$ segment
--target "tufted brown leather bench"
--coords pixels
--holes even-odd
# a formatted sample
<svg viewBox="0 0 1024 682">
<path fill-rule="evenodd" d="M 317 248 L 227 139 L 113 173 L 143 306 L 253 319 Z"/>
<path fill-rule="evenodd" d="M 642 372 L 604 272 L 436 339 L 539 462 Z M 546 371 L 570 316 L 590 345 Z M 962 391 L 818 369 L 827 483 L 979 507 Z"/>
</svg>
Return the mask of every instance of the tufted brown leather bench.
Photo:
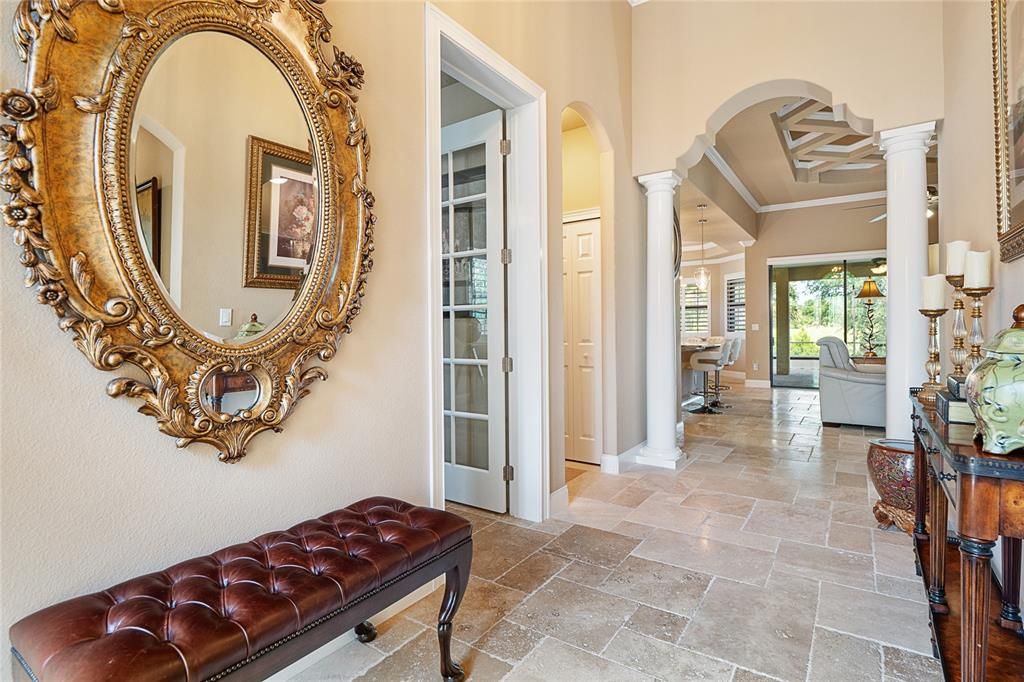
<svg viewBox="0 0 1024 682">
<path fill-rule="evenodd" d="M 367 619 L 443 573 L 446 585 L 438 623 L 442 678 L 462 680 L 462 670 L 451 658 L 452 621 L 468 584 L 472 554 L 470 522 L 454 514 L 377 496 L 280 531 L 122 583 L 101 592 L 68 600 L 27 616 L 10 627 L 10 637 L 17 673 L 36 681 L 138 681 L 261 680 L 354 627 L 360 640 L 371 641 L 377 633 Z"/>
</svg>

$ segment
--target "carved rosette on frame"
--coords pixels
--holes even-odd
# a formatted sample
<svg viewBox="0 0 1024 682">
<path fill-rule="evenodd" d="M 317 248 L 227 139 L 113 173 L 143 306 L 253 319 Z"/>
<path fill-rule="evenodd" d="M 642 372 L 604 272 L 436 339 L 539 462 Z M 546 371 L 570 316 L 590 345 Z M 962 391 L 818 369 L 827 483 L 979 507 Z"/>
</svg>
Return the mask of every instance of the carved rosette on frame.
<svg viewBox="0 0 1024 682">
<path fill-rule="evenodd" d="M 260 432 L 278 429 L 313 383 L 328 376 L 320 363 L 331 360 L 359 310 L 373 260 L 373 196 L 365 184 L 370 145 L 355 103 L 365 77 L 359 62 L 329 43 L 331 27 L 316 0 L 201 0 L 188 2 L 128 0 L 69 2 L 65 0 L 21 0 L 14 17 L 14 38 L 27 70 L 26 86 L 0 92 L 0 111 L 7 120 L 0 127 L 0 188 L 11 195 L 2 208 L 4 222 L 13 230 L 28 286 L 35 289 L 39 302 L 50 306 L 78 349 L 97 369 L 120 372 L 128 365 L 142 370 L 144 379 L 121 375 L 108 383 L 107 394 L 141 400 L 139 411 L 155 419 L 161 432 L 173 437 L 180 448 L 199 441 L 218 448 L 220 461 L 233 462 L 245 456 L 249 441 Z M 319 178 L 320 227 L 308 275 L 286 317 L 269 332 L 239 345 L 215 342 L 185 321 L 160 288 L 136 231 L 128 160 L 133 111 L 144 79 L 153 61 L 170 42 L 189 33 L 212 30 L 232 35 L 253 45 L 280 70 L 296 95 L 310 129 L 313 163 Z M 196 392 L 208 373 L 220 369 L 248 371 L 260 387 L 255 407 L 232 416 L 213 414 L 199 404 Z"/>
</svg>

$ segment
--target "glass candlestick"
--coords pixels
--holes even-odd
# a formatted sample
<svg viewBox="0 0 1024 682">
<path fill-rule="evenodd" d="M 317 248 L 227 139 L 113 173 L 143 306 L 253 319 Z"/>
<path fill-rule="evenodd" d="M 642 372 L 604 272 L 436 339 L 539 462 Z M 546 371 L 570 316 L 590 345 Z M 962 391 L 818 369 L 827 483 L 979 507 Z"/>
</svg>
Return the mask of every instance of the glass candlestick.
<svg viewBox="0 0 1024 682">
<path fill-rule="evenodd" d="M 983 324 L 982 299 L 992 291 L 994 287 L 964 288 L 962 292 L 972 299 L 972 305 L 971 316 L 972 320 L 971 331 L 967 341 L 971 348 L 970 352 L 965 361 L 965 372 L 969 374 L 982 360 L 981 347 L 985 340 Z"/>
<path fill-rule="evenodd" d="M 968 356 L 968 352 L 965 347 L 965 341 L 967 337 L 967 329 L 965 319 L 964 293 L 963 289 L 964 275 L 947 275 L 946 280 L 954 288 L 953 301 L 952 344 L 950 355 L 953 367 L 951 376 L 961 382 L 966 378 L 965 363 Z"/>
<path fill-rule="evenodd" d="M 928 360 L 925 365 L 928 380 L 924 383 L 918 397 L 922 404 L 930 408 L 934 408 L 937 394 L 944 387 L 937 381 L 941 373 L 940 350 L 938 335 L 938 319 L 946 313 L 948 309 L 920 309 L 920 313 L 929 319 Z"/>
</svg>

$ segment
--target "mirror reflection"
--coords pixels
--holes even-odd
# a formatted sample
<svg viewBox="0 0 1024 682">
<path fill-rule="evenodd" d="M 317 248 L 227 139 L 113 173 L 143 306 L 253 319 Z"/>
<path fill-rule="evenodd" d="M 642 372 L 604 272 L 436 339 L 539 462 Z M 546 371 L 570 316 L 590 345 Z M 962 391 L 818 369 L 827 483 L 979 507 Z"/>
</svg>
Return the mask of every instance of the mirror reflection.
<svg viewBox="0 0 1024 682">
<path fill-rule="evenodd" d="M 133 123 L 132 154 L 138 236 L 160 281 L 184 320 L 216 342 L 245 343 L 270 330 L 287 314 L 308 270 L 318 234 L 318 184 L 310 153 L 310 133 L 301 109 L 285 78 L 268 58 L 242 39 L 216 32 L 198 32 L 178 39 L 156 60 L 143 85 Z"/>
<path fill-rule="evenodd" d="M 241 371 L 239 372 L 221 372 L 212 375 L 205 380 L 201 391 L 203 405 L 213 412 L 235 416 L 244 411 L 253 409 L 259 400 L 260 394 L 259 385 L 254 376 L 249 372 Z"/>
</svg>

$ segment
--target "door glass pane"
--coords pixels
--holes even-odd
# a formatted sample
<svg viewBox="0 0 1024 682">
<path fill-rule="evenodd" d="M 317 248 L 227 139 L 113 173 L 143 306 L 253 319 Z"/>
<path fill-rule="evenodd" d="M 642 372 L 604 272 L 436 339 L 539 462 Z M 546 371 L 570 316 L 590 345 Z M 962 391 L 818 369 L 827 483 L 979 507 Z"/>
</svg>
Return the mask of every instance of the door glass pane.
<svg viewBox="0 0 1024 682">
<path fill-rule="evenodd" d="M 450 305 L 450 258 L 442 258 L 442 302 L 444 306 Z"/>
<path fill-rule="evenodd" d="M 452 455 L 451 451 L 452 445 L 452 417 L 446 416 L 444 418 L 444 458 L 446 463 L 452 463 Z"/>
<path fill-rule="evenodd" d="M 443 207 L 442 210 L 442 253 L 445 254 L 449 253 L 450 249 L 450 215 L 449 217 L 450 209 L 447 207 Z"/>
<path fill-rule="evenodd" d="M 455 206 L 454 251 L 461 252 L 486 248 L 486 225 L 486 200 L 481 199 Z"/>
<path fill-rule="evenodd" d="M 456 151 L 452 154 L 452 162 L 454 191 L 453 195 L 455 199 L 486 193 L 486 144 L 480 144 L 472 147 Z"/>
<path fill-rule="evenodd" d="M 447 364 L 443 367 L 444 381 L 444 395 L 443 404 L 444 410 L 449 411 L 451 410 L 451 382 L 452 366 Z"/>
<path fill-rule="evenodd" d="M 443 357 L 447 359 L 451 357 L 451 311 L 443 311 Z"/>
<path fill-rule="evenodd" d="M 887 279 L 885 275 L 873 273 L 871 269 L 877 266 L 873 263 L 848 263 L 847 308 L 847 327 L 845 340 L 852 356 L 860 357 L 870 350 L 880 357 L 886 356 Z M 875 288 L 881 296 L 871 298 Z M 865 288 L 865 284 L 869 279 L 875 284 Z M 858 298 L 860 293 L 865 293 L 866 298 Z"/>
<path fill-rule="evenodd" d="M 482 365 L 454 365 L 454 411 L 486 415 L 488 404 L 487 367 Z"/>
<path fill-rule="evenodd" d="M 454 288 L 454 305 L 485 305 L 487 301 L 488 269 L 486 256 L 477 256 L 454 258 L 453 284 Z"/>
<path fill-rule="evenodd" d="M 488 344 L 487 327 L 487 311 L 458 311 L 454 313 L 454 358 L 484 359 L 488 358 L 487 349 Z"/>
<path fill-rule="evenodd" d="M 454 417 L 454 426 L 455 459 L 457 464 L 484 470 L 488 470 L 488 421 L 474 420 Z"/>
<path fill-rule="evenodd" d="M 447 154 L 443 154 L 441 158 L 441 194 L 442 202 L 449 201 L 449 183 L 450 179 L 449 170 L 449 162 Z"/>
</svg>

